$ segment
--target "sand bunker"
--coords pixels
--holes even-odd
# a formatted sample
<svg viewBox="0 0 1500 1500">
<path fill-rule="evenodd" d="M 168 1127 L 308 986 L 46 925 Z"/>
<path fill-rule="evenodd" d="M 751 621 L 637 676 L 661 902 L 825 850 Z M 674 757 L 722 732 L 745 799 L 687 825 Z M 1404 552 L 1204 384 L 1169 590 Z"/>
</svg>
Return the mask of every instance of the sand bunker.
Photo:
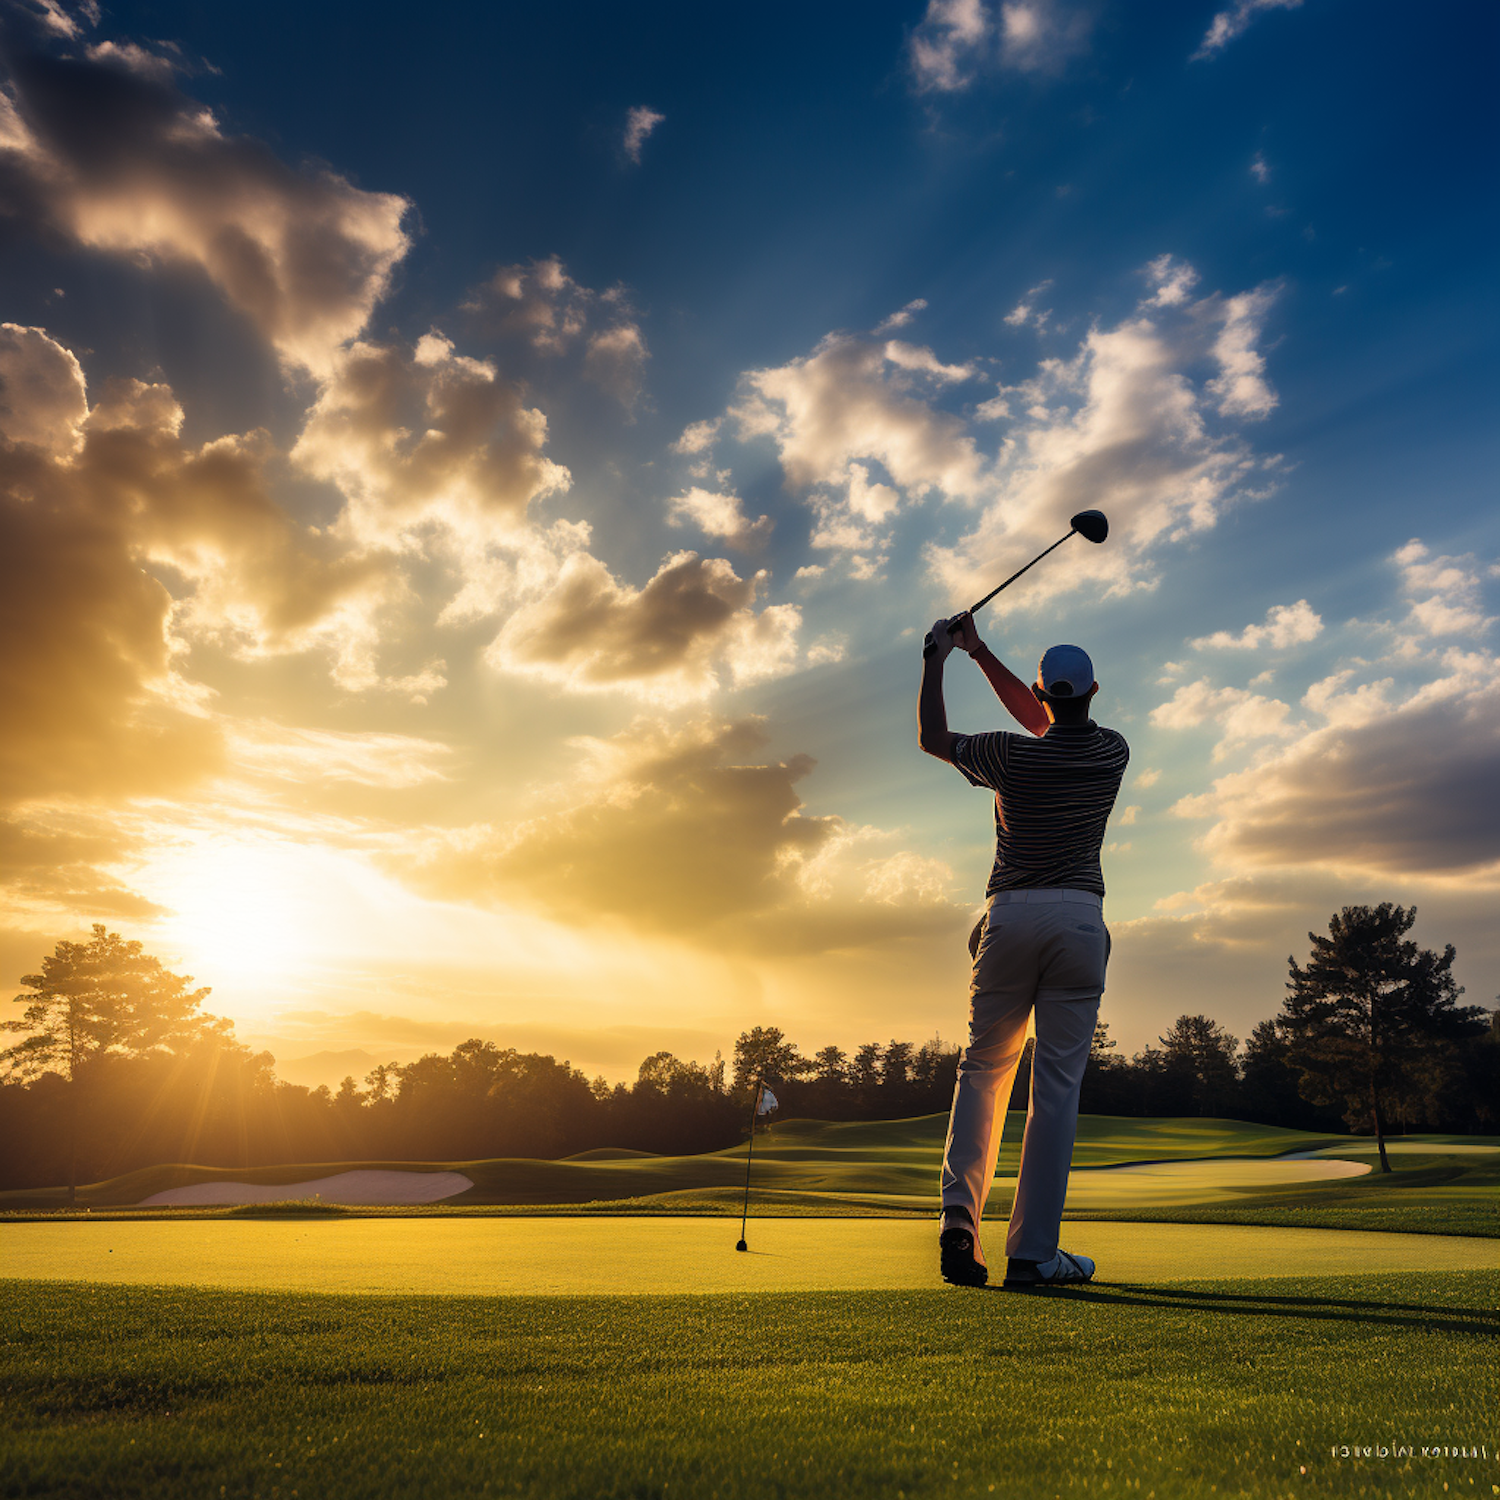
<svg viewBox="0 0 1500 1500">
<path fill-rule="evenodd" d="M 271 1184 L 219 1180 L 196 1183 L 158 1192 L 142 1200 L 137 1206 L 219 1206 L 315 1199 L 328 1204 L 357 1206 L 426 1204 L 438 1202 L 469 1190 L 474 1185 L 469 1178 L 457 1172 L 411 1172 L 395 1170 L 354 1170 L 303 1182 Z"/>
</svg>

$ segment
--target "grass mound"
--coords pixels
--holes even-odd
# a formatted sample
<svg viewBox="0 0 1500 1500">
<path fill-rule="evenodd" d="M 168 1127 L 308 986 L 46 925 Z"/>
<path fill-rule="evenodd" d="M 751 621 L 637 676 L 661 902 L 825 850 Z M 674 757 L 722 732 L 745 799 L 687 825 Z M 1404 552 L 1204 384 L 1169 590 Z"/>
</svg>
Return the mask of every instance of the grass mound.
<svg viewBox="0 0 1500 1500">
<path fill-rule="evenodd" d="M 223 1209 L 223 1217 L 234 1218 L 339 1217 L 347 1215 L 348 1211 L 344 1206 L 326 1203 L 313 1199 L 288 1199 L 264 1202 L 233 1205 Z"/>
</svg>

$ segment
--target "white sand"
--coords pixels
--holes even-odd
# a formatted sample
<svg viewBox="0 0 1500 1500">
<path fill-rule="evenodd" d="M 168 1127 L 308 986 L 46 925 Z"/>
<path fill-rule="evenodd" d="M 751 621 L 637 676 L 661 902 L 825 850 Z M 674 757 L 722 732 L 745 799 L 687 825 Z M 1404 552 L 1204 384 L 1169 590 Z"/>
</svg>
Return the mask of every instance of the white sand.
<svg viewBox="0 0 1500 1500">
<path fill-rule="evenodd" d="M 303 1182 L 272 1184 L 217 1180 L 197 1183 L 158 1192 L 142 1200 L 137 1206 L 232 1205 L 311 1199 L 334 1205 L 405 1205 L 435 1203 L 469 1190 L 474 1185 L 469 1178 L 457 1172 L 413 1172 L 394 1170 L 355 1170 Z"/>
</svg>

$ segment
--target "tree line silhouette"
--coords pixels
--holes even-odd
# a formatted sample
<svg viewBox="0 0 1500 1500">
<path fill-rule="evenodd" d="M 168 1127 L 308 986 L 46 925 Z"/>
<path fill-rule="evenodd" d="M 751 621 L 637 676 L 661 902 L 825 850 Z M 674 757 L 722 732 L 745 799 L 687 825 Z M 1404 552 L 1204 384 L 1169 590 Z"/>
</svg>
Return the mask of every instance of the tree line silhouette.
<svg viewBox="0 0 1500 1500">
<path fill-rule="evenodd" d="M 446 1162 L 501 1157 L 557 1158 L 604 1146 L 678 1155 L 721 1149 L 745 1138 L 756 1080 L 772 1084 L 785 1116 L 843 1119 L 904 1118 L 948 1109 L 959 1049 L 940 1040 L 869 1042 L 849 1054 L 831 1044 L 806 1057 L 777 1027 L 756 1027 L 739 1035 L 732 1059 L 700 1064 L 661 1051 L 643 1060 L 633 1083 L 610 1085 L 554 1058 L 472 1038 L 450 1052 L 377 1067 L 364 1080 L 311 1089 L 276 1079 L 273 1056 L 238 1044 L 230 1023 L 201 1010 L 209 990 L 170 972 L 135 943 L 96 925 L 90 943 L 60 942 L 16 999 L 24 1014 L 0 1025 L 22 1039 L 0 1054 L 0 1190 L 76 1185 L 167 1161 L 222 1167 L 362 1161 Z M 1458 1005 L 1451 945 L 1441 955 L 1406 938 L 1416 911 L 1387 904 L 1336 913 L 1304 966 L 1290 958 L 1288 992 L 1280 1014 L 1257 1025 L 1243 1044 L 1206 1015 L 1182 1015 L 1155 1044 L 1125 1059 L 1101 1022 L 1092 1045 L 1079 1103 L 1082 1112 L 1113 1115 L 1229 1117 L 1299 1129 L 1370 1131 L 1381 1145 L 1389 1130 L 1493 1131 L 1500 1122 L 1500 1013 Z M 1029 1042 L 1012 1091 L 1012 1107 L 1024 1108 L 1030 1081 Z"/>
</svg>

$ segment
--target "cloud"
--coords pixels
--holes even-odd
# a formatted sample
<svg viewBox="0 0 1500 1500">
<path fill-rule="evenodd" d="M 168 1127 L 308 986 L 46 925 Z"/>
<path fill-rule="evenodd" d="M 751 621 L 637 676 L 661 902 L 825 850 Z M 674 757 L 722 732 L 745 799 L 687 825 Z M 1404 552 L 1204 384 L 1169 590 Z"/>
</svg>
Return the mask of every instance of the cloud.
<svg viewBox="0 0 1500 1500">
<path fill-rule="evenodd" d="M 916 315 L 928 307 L 927 299 L 917 298 L 908 303 L 878 324 L 874 330 L 876 334 L 892 331 L 909 325 L 914 319 Z"/>
<path fill-rule="evenodd" d="M 666 116 L 645 105 L 631 107 L 627 113 L 622 145 L 626 154 L 634 164 L 640 164 L 643 146 L 656 127 L 665 121 Z"/>
<path fill-rule="evenodd" d="M 691 423 L 673 444 L 671 449 L 675 453 L 685 455 L 698 455 L 710 451 L 721 426 L 720 418 Z"/>
<path fill-rule="evenodd" d="M 155 53 L 133 42 L 117 43 L 112 40 L 89 46 L 87 56 L 91 61 L 117 65 L 148 79 L 168 84 L 181 69 L 178 57 Z"/>
<path fill-rule="evenodd" d="M 991 15 L 980 0 L 930 0 L 924 18 L 909 39 L 909 60 L 915 84 L 919 91 L 954 91 L 967 87 L 973 77 L 973 71 L 983 56 L 991 33 Z"/>
<path fill-rule="evenodd" d="M 653 578 L 640 590 L 617 581 L 602 561 L 581 550 L 568 557 L 548 592 L 515 610 L 485 654 L 488 662 L 499 670 L 528 675 L 572 692 L 623 690 L 658 701 L 683 702 L 704 698 L 726 683 L 740 683 L 783 674 L 795 665 L 801 612 L 792 605 L 753 607 L 768 575 L 761 572 L 742 580 L 727 561 L 681 551 L 666 558 Z"/>
<path fill-rule="evenodd" d="M 61 458 L 70 457 L 82 443 L 82 425 L 87 413 L 85 378 L 74 354 L 54 341 L 41 329 L 6 323 L 0 325 L 0 435 L 12 443 L 24 443 L 44 449 Z"/>
<path fill-rule="evenodd" d="M 1178 687 L 1172 699 L 1152 710 L 1150 720 L 1153 725 L 1169 729 L 1188 729 L 1213 721 L 1221 727 L 1221 737 L 1214 751 L 1214 760 L 1223 759 L 1231 749 L 1250 740 L 1271 737 L 1286 737 L 1296 732 L 1286 721 L 1290 710 L 1285 702 L 1231 687 L 1216 688 L 1205 678 Z"/>
<path fill-rule="evenodd" d="M 1212 57 L 1245 32 L 1255 19 L 1262 14 L 1274 10 L 1289 10 L 1299 8 L 1304 0 L 1236 0 L 1231 7 L 1216 14 L 1198 49 L 1192 56 L 1192 61 Z"/>
<path fill-rule="evenodd" d="M 816 767 L 806 754 L 770 762 L 756 758 L 768 740 L 763 720 L 706 718 L 674 726 L 642 718 L 613 738 L 574 741 L 581 762 L 542 799 L 545 810 L 501 833 L 482 827 L 440 837 L 426 850 L 421 875 L 438 894 L 474 899 L 482 892 L 594 930 L 609 920 L 695 943 L 718 953 L 821 952 L 847 944 L 880 945 L 958 927 L 963 915 L 943 896 L 948 867 L 905 851 L 878 852 L 891 834 L 852 827 L 833 816 L 808 816 L 795 789 Z"/>
<path fill-rule="evenodd" d="M 183 412 L 169 386 L 119 378 L 108 381 L 92 407 L 77 359 L 42 330 L 9 325 L 0 332 L 0 685 L 9 723 L 0 754 L 0 797 L 16 798 L 188 785 L 220 764 L 223 741 L 205 692 L 180 676 L 183 654 L 194 645 L 212 641 L 240 658 L 326 649 L 337 680 L 347 687 L 396 686 L 377 671 L 378 611 L 402 587 L 389 557 L 373 551 L 349 552 L 336 537 L 298 524 L 269 495 L 265 470 L 278 457 L 267 433 L 230 434 L 197 446 L 182 440 Z M 429 668 L 416 685 L 430 692 L 442 679 Z"/>
<path fill-rule="evenodd" d="M 169 627 L 174 602 L 162 583 L 144 571 L 107 486 L 92 482 L 73 467 L 74 434 L 58 418 L 60 382 L 37 381 L 33 410 L 8 386 L 7 428 L 49 437 L 63 452 L 49 452 L 30 444 L 0 443 L 0 701 L 5 704 L 6 729 L 0 737 L 0 804 L 58 795 L 92 797 L 113 792 L 158 791 L 189 785 L 219 765 L 222 750 L 217 732 L 204 718 L 173 701 Z M 50 345 L 55 373 L 66 373 L 69 356 L 37 330 L 23 330 L 22 355 L 33 368 L 42 367 Z M 88 459 L 81 430 L 75 440 Z"/>
<path fill-rule="evenodd" d="M 1257 152 L 1253 158 L 1249 170 L 1258 183 L 1265 184 L 1271 179 L 1271 169 L 1262 152 Z"/>
<path fill-rule="evenodd" d="M 22 51 L 11 56 L 11 96 L 0 93 L 0 212 L 98 251 L 200 269 L 290 364 L 322 375 L 332 367 L 340 347 L 361 332 L 410 242 L 401 226 L 409 204 L 400 196 L 365 191 L 325 168 L 290 169 L 256 140 L 225 134 L 211 112 L 176 89 L 159 70 L 143 69 L 139 48 L 99 47 L 89 59 Z"/>
<path fill-rule="evenodd" d="M 1045 359 L 1032 379 L 1002 390 L 1010 420 L 993 468 L 974 493 L 985 502 L 981 521 L 954 544 L 929 546 L 928 564 L 946 593 L 963 596 L 987 578 L 1004 577 L 1057 538 L 1060 520 L 1088 507 L 1103 509 L 1112 523 L 1107 547 L 1074 547 L 1067 568 L 1038 573 L 1029 585 L 1028 601 L 1077 587 L 1124 589 L 1150 583 L 1148 556 L 1155 546 L 1213 526 L 1221 510 L 1242 493 L 1259 464 L 1235 433 L 1211 424 L 1214 415 L 1245 419 L 1276 399 L 1261 375 L 1236 366 L 1236 379 L 1259 380 L 1264 388 L 1252 402 L 1247 390 L 1195 385 L 1190 373 L 1206 356 L 1245 361 L 1254 353 L 1250 330 L 1272 295 L 1254 294 L 1252 306 L 1214 296 L 1190 303 L 1185 290 L 1197 279 L 1191 269 L 1164 256 L 1149 268 L 1154 287 L 1136 314 L 1113 327 L 1092 327 L 1070 359 Z M 1233 326 L 1232 350 L 1221 350 L 1224 329 Z"/>
<path fill-rule="evenodd" d="M 498 267 L 461 305 L 482 332 L 493 337 L 518 339 L 542 355 L 559 356 L 579 346 L 584 350 L 583 375 L 615 395 L 629 407 L 639 396 L 649 351 L 625 290 L 617 286 L 600 293 L 577 282 L 567 273 L 560 259 L 554 256 L 532 262 Z"/>
<path fill-rule="evenodd" d="M 1043 328 L 1051 315 L 1050 310 L 1034 311 L 1036 300 L 1051 287 L 1052 281 L 1048 279 L 1031 288 L 1011 312 L 1003 319 L 1006 324 L 1015 327 L 1025 326 L 1029 322 L 1039 329 Z"/>
<path fill-rule="evenodd" d="M 1164 253 L 1148 263 L 1144 271 L 1153 287 L 1152 293 L 1146 300 L 1145 306 L 1160 307 L 1173 307 L 1185 304 L 1199 279 L 1197 271 L 1190 265 Z"/>
<path fill-rule="evenodd" d="M 1016 3 L 1002 3 L 1000 9 L 1000 56 L 1002 65 L 1021 71 L 1057 73 L 1066 62 L 1086 48 L 1093 20 L 1086 9 L 1069 7 L 1052 0 L 1016 0 Z"/>
<path fill-rule="evenodd" d="M 541 411 L 524 405 L 518 388 L 501 378 L 493 364 L 456 354 L 450 341 L 431 333 L 411 348 L 361 341 L 342 353 L 319 393 L 290 457 L 310 474 L 338 485 L 348 503 L 339 528 L 363 545 L 397 546 L 418 527 L 436 522 L 463 533 L 480 536 L 519 527 L 534 500 L 569 488 L 570 472 L 546 456 L 547 422 Z"/>
<path fill-rule="evenodd" d="M 775 444 L 789 490 L 814 492 L 811 505 L 818 518 L 813 545 L 856 551 L 875 544 L 869 524 L 882 522 L 907 501 L 931 494 L 975 499 L 981 491 L 984 463 L 961 419 L 931 405 L 924 394 L 971 378 L 970 366 L 943 364 L 931 351 L 894 340 L 875 343 L 850 335 L 831 334 L 808 356 L 779 367 L 749 372 L 742 379 L 742 395 L 728 413 L 741 438 L 769 437 Z"/>
<path fill-rule="evenodd" d="M 1415 538 L 1397 551 L 1393 559 L 1400 569 L 1403 591 L 1410 602 L 1405 626 L 1423 636 L 1454 635 L 1478 636 L 1488 630 L 1495 618 L 1484 613 L 1481 596 L 1484 575 L 1473 555 L 1432 557 L 1425 545 Z"/>
<path fill-rule="evenodd" d="M 721 493 L 694 487 L 669 502 L 668 520 L 674 525 L 692 524 L 708 535 L 724 539 L 725 544 L 741 550 L 755 552 L 763 548 L 773 528 L 772 518 L 764 514 L 752 523 L 745 514 L 739 497 L 731 493 Z"/>
<path fill-rule="evenodd" d="M 912 506 L 933 497 L 982 511 L 977 524 L 954 543 L 931 542 L 924 553 L 930 574 L 947 595 L 969 594 L 983 579 L 1005 576 L 1057 538 L 1059 520 L 1087 507 L 1103 508 L 1113 524 L 1108 548 L 1075 548 L 1068 568 L 1037 575 L 1030 598 L 1078 587 L 1124 589 L 1151 585 L 1147 556 L 1155 546 L 1213 526 L 1221 510 L 1247 492 L 1253 476 L 1276 461 L 1257 459 L 1223 418 L 1240 423 L 1263 415 L 1277 402 L 1255 342 L 1278 289 L 1190 300 L 1197 272 L 1168 255 L 1146 267 L 1150 289 L 1135 314 L 1115 326 L 1094 325 L 1070 358 L 1045 358 L 1032 378 L 1000 389 L 964 414 L 952 409 L 959 386 L 978 377 L 980 362 L 946 363 L 930 348 L 831 332 L 807 356 L 742 375 L 738 396 L 721 419 L 691 428 L 678 443 L 700 457 L 699 476 L 709 473 L 707 453 L 726 427 L 744 442 L 766 437 L 775 444 L 788 492 L 802 496 L 814 518 L 812 545 L 847 554 L 850 577 L 882 577 L 896 518 Z M 1007 424 L 993 458 L 982 451 L 975 430 L 979 424 Z M 1220 372 L 1204 383 L 1199 372 L 1208 361 Z"/>
<path fill-rule="evenodd" d="M 64 808 L 30 808 L 25 817 L 0 817 L 0 888 L 3 892 L 9 926 L 22 917 L 44 929 L 63 921 L 70 927 L 93 920 L 139 922 L 166 914 L 165 910 L 122 882 L 111 870 L 130 854 L 130 841 L 110 826 L 107 816 L 75 806 Z"/>
<path fill-rule="evenodd" d="M 592 334 L 589 339 L 584 360 L 584 374 L 603 388 L 611 392 L 627 407 L 634 404 L 641 391 L 648 351 L 644 337 L 639 327 L 632 322 L 622 322 Z"/>
<path fill-rule="evenodd" d="M 1308 642 L 1316 638 L 1324 628 L 1322 620 L 1305 598 L 1291 605 L 1272 606 L 1263 624 L 1247 625 L 1237 636 L 1221 630 L 1189 642 L 1195 649 L 1259 649 L 1263 646 L 1280 649 Z"/>
<path fill-rule="evenodd" d="M 1256 419 L 1266 416 L 1277 404 L 1277 397 L 1264 379 L 1265 359 L 1257 348 L 1266 318 L 1279 293 L 1277 287 L 1263 287 L 1224 299 L 1220 329 L 1211 352 L 1220 367 L 1220 375 L 1208 383 L 1208 390 L 1218 397 L 1218 409 L 1221 414 Z"/>
<path fill-rule="evenodd" d="M 1086 8 L 1064 5 L 1055 0 L 1003 0 L 995 10 L 978 0 L 930 0 L 926 12 L 908 42 L 908 59 L 914 85 L 919 92 L 957 92 L 970 86 L 981 72 L 996 67 L 1022 72 L 1055 73 L 1087 46 L 1093 18 Z"/>
<path fill-rule="evenodd" d="M 1346 676 L 1303 700 L 1327 721 L 1261 763 L 1216 781 L 1212 791 L 1182 799 L 1173 809 L 1182 817 L 1212 819 L 1202 845 L 1230 867 L 1297 866 L 1350 872 L 1367 877 L 1435 877 L 1500 884 L 1500 801 L 1493 792 L 1500 779 L 1500 658 L 1455 650 L 1445 654 L 1441 674 L 1393 703 L 1389 684 L 1343 693 Z"/>
<path fill-rule="evenodd" d="M 98 24 L 100 17 L 100 8 L 96 0 L 80 0 L 73 8 L 76 12 L 76 18 L 60 0 L 17 0 L 16 7 L 44 32 L 60 38 L 77 39 L 87 27 Z"/>
<path fill-rule="evenodd" d="M 797 868 L 836 835 L 839 819 L 806 817 L 793 787 L 811 772 L 815 762 L 801 754 L 781 763 L 747 763 L 768 738 L 760 720 L 703 720 L 675 728 L 643 719 L 612 739 L 576 741 L 584 759 L 558 807 L 517 825 L 495 843 L 483 843 L 469 855 L 441 853 L 435 872 L 449 885 L 467 888 L 477 879 L 510 898 L 540 905 L 554 916 L 577 922 L 615 916 L 648 929 L 681 933 L 731 926 L 798 894 Z"/>
<path fill-rule="evenodd" d="M 227 735 L 236 771 L 304 787 L 313 781 L 394 790 L 448 781 L 452 750 L 447 744 L 396 733 L 336 731 L 285 725 L 268 719 L 240 719 L 231 726 Z"/>
</svg>

